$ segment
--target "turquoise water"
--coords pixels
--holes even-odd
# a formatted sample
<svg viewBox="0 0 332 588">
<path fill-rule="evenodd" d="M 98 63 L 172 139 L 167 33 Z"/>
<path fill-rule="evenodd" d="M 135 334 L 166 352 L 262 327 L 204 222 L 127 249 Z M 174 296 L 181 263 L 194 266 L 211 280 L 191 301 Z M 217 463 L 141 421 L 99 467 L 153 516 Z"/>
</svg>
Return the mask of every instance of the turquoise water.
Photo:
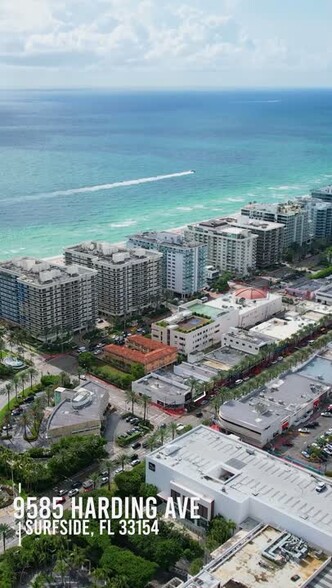
<svg viewBox="0 0 332 588">
<path fill-rule="evenodd" d="M 332 181 L 331 141 L 332 137 L 332 91 L 263 91 L 159 93 L 55 92 L 1 92 L 0 97 L 0 257 L 5 258 L 21 255 L 50 256 L 60 254 L 63 247 L 84 240 L 99 239 L 117 242 L 140 229 L 167 228 L 237 211 L 242 204 L 252 200 L 273 202 L 308 193 L 310 188 L 325 185 Z M 90 191 L 78 189 L 181 172 L 194 169 L 196 173 L 161 180 Z"/>
</svg>

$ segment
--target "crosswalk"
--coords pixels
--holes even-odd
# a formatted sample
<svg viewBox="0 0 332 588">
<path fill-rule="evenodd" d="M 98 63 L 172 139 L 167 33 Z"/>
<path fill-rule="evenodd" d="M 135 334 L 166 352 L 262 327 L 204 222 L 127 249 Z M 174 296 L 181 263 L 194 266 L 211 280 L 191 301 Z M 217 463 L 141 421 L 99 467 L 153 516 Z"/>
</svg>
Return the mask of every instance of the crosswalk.
<svg viewBox="0 0 332 588">
<path fill-rule="evenodd" d="M 331 588 L 332 586 L 332 562 L 331 562 L 308 584 L 307 588 Z"/>
</svg>

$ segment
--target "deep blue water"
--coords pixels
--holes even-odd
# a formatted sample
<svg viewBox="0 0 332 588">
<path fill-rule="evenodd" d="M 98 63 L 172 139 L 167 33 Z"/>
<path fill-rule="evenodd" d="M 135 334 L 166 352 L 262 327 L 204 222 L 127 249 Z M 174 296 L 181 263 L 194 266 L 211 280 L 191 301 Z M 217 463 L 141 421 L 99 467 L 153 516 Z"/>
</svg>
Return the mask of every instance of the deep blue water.
<svg viewBox="0 0 332 588">
<path fill-rule="evenodd" d="M 182 225 L 192 221 L 233 212 L 249 200 L 276 201 L 308 193 L 310 188 L 331 183 L 332 174 L 332 90 L 302 91 L 263 91 L 191 92 L 139 92 L 134 93 L 78 91 L 4 92 L 0 93 L 0 257 L 31 254 L 42 256 L 57 255 L 65 245 L 96 238 L 115 242 L 140 229 L 163 228 Z M 100 191 L 63 194 L 57 192 L 179 172 L 195 169 L 196 174 Z"/>
</svg>

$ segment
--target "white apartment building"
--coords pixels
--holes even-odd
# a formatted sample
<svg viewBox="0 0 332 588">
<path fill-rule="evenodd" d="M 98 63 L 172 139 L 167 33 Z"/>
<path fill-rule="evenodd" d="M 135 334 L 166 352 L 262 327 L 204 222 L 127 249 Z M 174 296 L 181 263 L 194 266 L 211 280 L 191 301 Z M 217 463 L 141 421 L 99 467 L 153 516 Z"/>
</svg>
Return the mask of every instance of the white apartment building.
<svg viewBox="0 0 332 588">
<path fill-rule="evenodd" d="M 36 339 L 47 341 L 51 341 L 68 333 L 82 332 L 94 326 L 97 318 L 97 307 L 96 284 L 97 274 L 95 270 L 75 265 L 63 266 L 58 266 L 43 260 L 26 257 L 0 263 L 0 318 L 18 325 Z"/>
<path fill-rule="evenodd" d="M 198 500 L 200 518 L 195 523 L 205 527 L 213 516 L 220 514 L 239 525 L 249 517 L 259 522 L 279 527 L 307 541 L 312 545 L 328 552 L 332 552 L 332 488 L 328 479 L 287 462 L 241 441 L 237 438 L 225 435 L 203 426 L 199 426 L 154 451 L 146 457 L 146 482 L 155 485 L 159 490 L 158 496 L 165 501 L 170 497 L 175 499 L 194 498 Z M 318 482 L 325 482 L 327 486 L 326 492 L 318 493 L 316 487 Z"/>
<path fill-rule="evenodd" d="M 162 292 L 162 253 L 147 250 L 140 248 L 132 248 L 118 247 L 107 243 L 97 242 L 86 242 L 65 249 L 65 260 L 66 264 L 76 263 L 97 270 L 97 280 L 98 310 L 102 315 L 114 317 L 123 317 L 138 313 L 151 306 L 157 306 L 161 300 Z"/>
<path fill-rule="evenodd" d="M 215 344 L 220 342 L 222 333 L 226 331 L 232 326 L 236 326 L 238 322 L 238 309 L 234 307 L 224 309 L 220 308 L 214 308 L 208 304 L 204 304 L 199 300 L 195 300 L 179 307 L 179 311 L 170 317 L 161 321 L 152 324 L 151 331 L 151 339 L 176 347 L 180 353 L 187 355 L 195 351 L 200 351 L 208 348 Z"/>
<path fill-rule="evenodd" d="M 241 209 L 241 215 L 254 219 L 258 219 L 271 222 L 281 223 L 285 227 L 284 236 L 284 249 L 295 243 L 301 246 L 310 239 L 310 221 L 308 209 L 299 201 L 290 201 L 285 203 L 252 203 L 245 206 Z"/>
<path fill-rule="evenodd" d="M 207 245 L 207 259 L 208 263 L 221 270 L 236 273 L 242 276 L 250 274 L 256 269 L 257 249 L 257 244 L 258 236 L 249 231 L 248 229 L 230 226 L 226 220 L 212 219 L 212 220 L 190 225 L 185 229 L 185 235 L 188 240 L 199 242 Z"/>
<path fill-rule="evenodd" d="M 286 431 L 292 426 L 297 425 L 308 417 L 326 396 L 329 390 L 328 386 L 296 373 L 292 373 L 270 383 L 265 387 L 254 392 L 238 400 L 234 399 L 226 402 L 221 406 L 219 414 L 220 425 L 226 431 L 239 435 L 241 439 L 259 447 L 263 447 L 279 434 Z"/>
<path fill-rule="evenodd" d="M 207 257 L 207 245 L 186 241 L 183 234 L 175 232 L 167 231 L 154 232 L 148 231 L 130 236 L 128 242 L 128 247 L 138 247 L 151 250 L 157 250 L 163 254 L 163 288 L 182 297 L 187 297 L 203 289 L 207 283 L 207 273 L 206 269 Z"/>
</svg>

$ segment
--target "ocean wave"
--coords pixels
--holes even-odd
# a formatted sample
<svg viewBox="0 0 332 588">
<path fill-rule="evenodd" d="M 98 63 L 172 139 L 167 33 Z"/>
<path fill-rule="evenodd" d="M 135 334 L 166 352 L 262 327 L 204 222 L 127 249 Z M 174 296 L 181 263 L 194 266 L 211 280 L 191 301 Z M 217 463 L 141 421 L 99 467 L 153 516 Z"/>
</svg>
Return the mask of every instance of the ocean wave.
<svg viewBox="0 0 332 588">
<path fill-rule="evenodd" d="M 62 196 L 68 196 L 85 193 L 91 193 L 123 187 L 161 181 L 163 180 L 186 176 L 196 173 L 192 170 L 180 172 L 155 176 L 122 181 L 98 185 L 75 188 L 64 190 L 58 190 L 50 192 L 40 193 L 18 198 L 14 198 L 9 200 L 3 200 L 0 202 L 15 202 L 31 200 L 36 200 L 53 197 Z"/>
<path fill-rule="evenodd" d="M 127 220 L 122 222 L 112 223 L 111 222 L 108 226 L 111 228 L 120 228 L 132 226 L 138 223 L 137 222 L 137 221 L 130 219 Z"/>
<path fill-rule="evenodd" d="M 283 191 L 295 189 L 300 189 L 303 187 L 299 185 L 279 185 L 281 186 L 276 186 L 268 187 L 269 190 Z"/>
<path fill-rule="evenodd" d="M 229 202 L 244 202 L 245 200 L 244 198 L 238 197 L 230 197 L 226 198 L 226 201 Z"/>
<path fill-rule="evenodd" d="M 192 211 L 196 209 L 204 209 L 205 207 L 204 205 L 200 204 L 195 204 L 197 205 L 187 206 L 180 206 L 176 207 L 176 210 L 185 212 L 190 211 Z"/>
</svg>

